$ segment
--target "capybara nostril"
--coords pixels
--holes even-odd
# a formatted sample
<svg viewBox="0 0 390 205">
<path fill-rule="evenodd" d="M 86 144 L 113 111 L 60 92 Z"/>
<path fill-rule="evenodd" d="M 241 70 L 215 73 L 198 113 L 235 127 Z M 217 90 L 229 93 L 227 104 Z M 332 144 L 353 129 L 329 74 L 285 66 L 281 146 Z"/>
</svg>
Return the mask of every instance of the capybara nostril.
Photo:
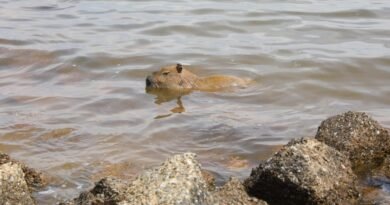
<svg viewBox="0 0 390 205">
<path fill-rule="evenodd" d="M 150 79 L 149 80 L 150 76 L 149 75 L 146 79 L 146 86 L 149 87 L 153 84 L 152 83 Z"/>
</svg>

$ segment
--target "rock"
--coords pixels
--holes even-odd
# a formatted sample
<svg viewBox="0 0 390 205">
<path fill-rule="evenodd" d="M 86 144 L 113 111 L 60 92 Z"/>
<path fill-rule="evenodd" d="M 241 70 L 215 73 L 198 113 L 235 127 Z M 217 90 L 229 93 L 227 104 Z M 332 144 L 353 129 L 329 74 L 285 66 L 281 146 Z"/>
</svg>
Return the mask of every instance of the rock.
<svg viewBox="0 0 390 205">
<path fill-rule="evenodd" d="M 43 176 L 41 172 L 36 171 L 36 170 L 21 164 L 23 172 L 24 172 L 25 179 L 29 188 L 33 190 L 43 187 L 46 183 Z"/>
<path fill-rule="evenodd" d="M 0 165 L 10 162 L 11 160 L 9 156 L 10 155 L 8 155 L 4 153 L 1 153 L 0 151 Z"/>
<path fill-rule="evenodd" d="M 29 188 L 33 190 L 34 189 L 39 188 L 44 186 L 46 182 L 45 181 L 43 176 L 42 173 L 39 172 L 31 168 L 30 168 L 23 164 L 10 158 L 9 155 L 0 152 L 0 165 L 10 162 L 15 163 L 20 165 L 24 173 L 24 176 L 26 181 Z"/>
<path fill-rule="evenodd" d="M 321 141 L 345 154 L 352 161 L 353 169 L 358 173 L 362 171 L 368 170 L 381 164 L 385 158 L 390 152 L 390 138 L 389 131 L 381 126 L 378 122 L 369 117 L 366 113 L 349 111 L 345 113 L 331 117 L 322 122 L 319 127 L 315 138 L 320 141 Z"/>
<path fill-rule="evenodd" d="M 107 177 L 99 181 L 91 191 L 91 193 L 95 196 L 105 199 L 105 202 L 108 203 L 120 202 L 120 201 L 124 200 L 126 188 L 128 187 L 128 184 L 123 181 L 113 178 Z"/>
<path fill-rule="evenodd" d="M 215 178 L 212 172 L 202 169 L 201 171 L 203 179 L 204 179 L 206 183 L 209 190 L 210 191 L 214 191 L 216 187 L 215 182 Z"/>
<path fill-rule="evenodd" d="M 30 194 L 21 165 L 12 162 L 8 162 L 0 165 L 0 204 L 9 205 L 31 205 L 35 203 Z M 3 162 L 4 157 L 1 161 Z"/>
<path fill-rule="evenodd" d="M 390 155 L 388 156 L 387 156 L 381 165 L 377 168 L 372 171 L 372 175 L 377 177 L 386 178 L 390 180 Z"/>
<path fill-rule="evenodd" d="M 229 180 L 225 185 L 219 188 L 217 188 L 216 192 L 214 194 L 215 198 L 219 205 L 267 205 L 267 203 L 266 202 L 253 197 L 248 196 L 246 192 L 245 188 L 241 182 L 236 178 L 233 177 L 229 179 Z"/>
<path fill-rule="evenodd" d="M 390 203 L 390 198 L 387 194 L 387 196 L 385 196 L 372 202 L 370 202 L 370 204 L 377 205 L 389 205 Z"/>
<path fill-rule="evenodd" d="M 176 155 L 166 161 L 159 167 L 146 171 L 140 175 L 133 181 L 128 183 L 110 178 L 104 179 L 97 183 L 95 187 L 91 191 L 82 193 L 79 197 L 71 202 L 67 202 L 62 204 L 80 204 L 84 205 L 91 204 L 99 204 L 144 205 L 199 205 L 215 204 L 206 182 L 203 178 L 199 163 L 195 159 L 195 154 L 189 153 Z"/>
<path fill-rule="evenodd" d="M 359 204 L 372 204 L 379 205 L 390 204 L 390 198 L 389 194 L 390 188 L 390 156 L 387 156 L 383 163 L 378 167 L 370 171 L 365 177 L 364 186 L 361 186 L 362 192 L 361 190 L 362 196 L 362 202 Z"/>
<path fill-rule="evenodd" d="M 213 200 L 208 190 L 207 184 L 203 178 L 199 163 L 195 159 L 195 154 L 189 153 L 178 155 L 176 155 L 164 162 L 160 167 L 147 171 L 138 177 L 131 183 L 127 192 L 130 193 L 126 198 L 126 202 L 130 204 L 147 204 L 151 205 L 154 204 L 181 205 L 212 204 Z"/>
<path fill-rule="evenodd" d="M 354 204 L 359 196 L 355 186 L 357 178 L 352 171 L 350 162 L 347 157 L 338 151 L 314 139 L 303 139 L 293 140 L 276 153 L 269 159 L 253 170 L 249 178 L 245 180 L 244 184 L 249 194 L 265 200 L 271 204 Z"/>
<path fill-rule="evenodd" d="M 61 203 L 61 205 L 76 205 L 74 204 L 81 205 L 114 204 L 118 204 L 124 200 L 127 193 L 126 192 L 128 185 L 126 182 L 120 180 L 113 177 L 107 177 L 102 179 L 96 183 L 93 189 L 87 192 L 82 192 L 79 197 L 71 201 Z"/>
<path fill-rule="evenodd" d="M 362 195 L 361 199 L 358 204 L 365 205 L 386 205 L 390 204 L 390 198 L 388 192 L 389 191 L 383 190 L 380 186 L 372 187 L 366 187 L 362 186 L 360 192 L 361 190 Z"/>
</svg>

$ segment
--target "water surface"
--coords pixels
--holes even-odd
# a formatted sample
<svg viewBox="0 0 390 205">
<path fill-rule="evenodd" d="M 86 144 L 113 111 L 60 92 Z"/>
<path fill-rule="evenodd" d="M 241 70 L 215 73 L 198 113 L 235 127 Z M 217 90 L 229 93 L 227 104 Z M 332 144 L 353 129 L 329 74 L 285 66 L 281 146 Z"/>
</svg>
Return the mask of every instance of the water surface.
<svg viewBox="0 0 390 205">
<path fill-rule="evenodd" d="M 302 0 L 243 1 L 237 2 L 221 0 L 185 1 L 139 1 L 67 0 L 21 1 L 0 0 L 0 150 L 52 176 L 52 185 L 36 195 L 41 204 L 51 204 L 58 200 L 75 197 L 80 191 L 90 188 L 99 177 L 109 174 L 131 177 L 144 168 L 158 164 L 172 154 L 190 151 L 196 153 L 204 168 L 216 173 L 219 184 L 232 175 L 244 178 L 259 161 L 268 157 L 281 145 L 293 138 L 304 136 L 314 136 L 319 123 L 327 117 L 348 110 L 366 111 L 385 126 L 390 127 L 390 2 L 385 0 L 339 0 L 318 1 Z M 179 104 L 176 97 L 159 98 L 145 92 L 145 76 L 163 66 L 181 62 L 198 75 L 225 74 L 252 78 L 255 83 L 246 89 L 218 93 L 196 92 L 181 97 Z M 246 166 L 232 166 L 237 159 L 242 160 Z"/>
</svg>

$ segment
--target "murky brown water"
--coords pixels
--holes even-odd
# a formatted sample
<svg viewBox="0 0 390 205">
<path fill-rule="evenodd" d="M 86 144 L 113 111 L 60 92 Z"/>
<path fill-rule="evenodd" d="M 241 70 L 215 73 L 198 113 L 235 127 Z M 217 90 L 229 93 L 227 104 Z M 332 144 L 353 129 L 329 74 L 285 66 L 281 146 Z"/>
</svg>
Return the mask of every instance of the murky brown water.
<svg viewBox="0 0 390 205">
<path fill-rule="evenodd" d="M 205 168 L 218 174 L 218 180 L 223 182 L 229 175 L 246 176 L 259 160 L 267 158 L 280 145 L 295 137 L 313 136 L 320 121 L 329 116 L 348 110 L 366 111 L 385 126 L 390 127 L 390 2 L 386 0 L 335 0 L 323 1 L 297 0 L 243 1 L 237 2 L 220 0 L 190 1 L 116 1 L 61 0 L 29 1 L 0 0 L 0 150 L 52 176 L 52 185 L 36 195 L 41 204 L 49 204 L 60 199 L 72 198 L 81 190 L 88 189 L 96 178 L 109 174 L 131 177 L 141 169 L 157 164 L 174 153 L 190 151 L 197 153 Z M 158 97 L 145 93 L 145 76 L 161 66 L 178 62 L 189 65 L 193 72 L 202 75 L 221 73 L 253 78 L 255 82 L 251 87 L 233 92 L 208 93 L 194 92 L 181 98 L 181 107 L 174 96 Z"/>
</svg>

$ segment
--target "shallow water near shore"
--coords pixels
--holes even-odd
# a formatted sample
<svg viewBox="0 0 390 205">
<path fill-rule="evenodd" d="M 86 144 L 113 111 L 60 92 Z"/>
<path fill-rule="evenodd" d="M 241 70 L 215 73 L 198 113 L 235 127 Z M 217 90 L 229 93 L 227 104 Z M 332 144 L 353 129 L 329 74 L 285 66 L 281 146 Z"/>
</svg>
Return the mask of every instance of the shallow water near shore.
<svg viewBox="0 0 390 205">
<path fill-rule="evenodd" d="M 73 198 L 81 191 L 90 188 L 97 179 L 108 174 L 130 179 L 142 169 L 159 164 L 171 154 L 190 151 L 196 153 L 204 168 L 216 174 L 218 183 L 223 183 L 231 174 L 244 178 L 260 160 L 268 158 L 281 145 L 296 137 L 314 136 L 318 126 L 324 118 L 349 110 L 366 111 L 385 127 L 390 127 L 390 2 L 385 0 L 371 1 L 279 1 L 185 1 L 115 1 L 65 0 L 23 1 L 0 0 L 0 150 L 51 176 L 52 185 L 36 194 L 39 204 L 52 204 L 58 200 Z M 191 71 L 201 76 L 216 74 L 228 74 L 253 79 L 254 83 L 248 88 L 222 92 L 192 92 L 180 97 L 168 94 L 161 96 L 145 92 L 145 77 L 162 66 L 179 63 L 189 66 Z"/>
</svg>

